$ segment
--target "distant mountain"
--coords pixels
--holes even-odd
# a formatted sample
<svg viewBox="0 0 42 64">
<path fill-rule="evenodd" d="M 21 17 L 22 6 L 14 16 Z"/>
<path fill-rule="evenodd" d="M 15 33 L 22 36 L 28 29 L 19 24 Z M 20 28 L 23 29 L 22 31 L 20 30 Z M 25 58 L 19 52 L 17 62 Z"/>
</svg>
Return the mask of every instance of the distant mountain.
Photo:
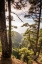
<svg viewBox="0 0 42 64">
<path fill-rule="evenodd" d="M 22 38 L 23 36 L 23 34 L 25 33 L 21 33 Z"/>
<path fill-rule="evenodd" d="M 12 36 L 11 34 L 12 42 L 12 47 L 19 47 L 20 41 L 21 43 L 22 35 L 15 31 L 13 31 L 11 32 Z"/>
</svg>

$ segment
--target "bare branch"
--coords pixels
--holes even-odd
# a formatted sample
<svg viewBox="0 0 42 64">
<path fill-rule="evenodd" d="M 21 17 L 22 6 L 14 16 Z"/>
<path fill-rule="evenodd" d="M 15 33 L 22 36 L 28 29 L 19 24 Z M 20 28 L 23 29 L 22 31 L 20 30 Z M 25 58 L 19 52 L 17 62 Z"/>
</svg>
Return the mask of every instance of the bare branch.
<svg viewBox="0 0 42 64">
<path fill-rule="evenodd" d="M 10 12 L 16 15 L 21 21 L 21 22 L 25 23 L 22 21 L 24 20 L 21 20 L 21 19 L 16 13 L 12 12 Z"/>
</svg>

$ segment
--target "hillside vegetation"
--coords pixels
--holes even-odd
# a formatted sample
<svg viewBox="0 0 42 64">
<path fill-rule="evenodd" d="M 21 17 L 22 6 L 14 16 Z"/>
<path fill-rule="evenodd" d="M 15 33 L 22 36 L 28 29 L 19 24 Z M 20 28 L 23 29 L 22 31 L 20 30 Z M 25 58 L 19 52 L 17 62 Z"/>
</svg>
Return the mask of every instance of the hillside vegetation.
<svg viewBox="0 0 42 64">
<path fill-rule="evenodd" d="M 12 46 L 13 48 L 18 47 L 19 47 L 20 41 L 21 43 L 22 35 L 15 31 L 12 31 L 12 38 L 11 36 L 12 40 Z"/>
<path fill-rule="evenodd" d="M 15 48 L 19 47 L 19 45 L 21 41 L 21 39 L 24 37 L 22 35 L 15 31 L 11 31 L 11 37 L 12 43 L 12 47 Z M 7 34 L 8 36 L 8 32 L 7 30 Z M 9 39 L 7 35 L 8 41 Z"/>
</svg>

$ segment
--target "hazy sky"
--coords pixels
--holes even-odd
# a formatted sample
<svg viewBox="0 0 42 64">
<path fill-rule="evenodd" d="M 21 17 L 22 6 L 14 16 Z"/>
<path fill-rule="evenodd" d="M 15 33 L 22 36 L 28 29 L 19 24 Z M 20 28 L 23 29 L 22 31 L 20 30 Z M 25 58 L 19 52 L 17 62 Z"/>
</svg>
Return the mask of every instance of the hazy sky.
<svg viewBox="0 0 42 64">
<path fill-rule="evenodd" d="M 13 8 L 13 4 L 12 7 L 11 11 L 15 13 L 14 15 L 13 13 L 10 14 L 13 16 L 13 17 L 15 21 L 12 21 L 12 26 L 17 26 L 18 28 L 17 29 L 13 28 L 13 30 L 19 32 L 20 33 L 24 33 L 27 28 L 28 27 L 21 27 L 21 24 L 22 26 L 24 21 L 24 23 L 29 23 L 30 24 L 34 23 L 33 20 L 34 19 L 24 18 L 25 13 L 26 14 L 28 14 L 28 11 L 30 7 L 30 4 L 28 2 L 27 5 L 28 3 L 27 8 L 26 6 L 24 10 L 22 7 L 22 10 L 17 10 Z M 22 19 L 23 22 L 17 17 L 17 15 Z M 6 22 L 7 25 L 10 23 Z M 42 28 L 42 23 L 41 26 Z M 16 16 L 15 14 L 17 14 Z M 7 14 L 8 16 L 8 13 Z"/>
</svg>

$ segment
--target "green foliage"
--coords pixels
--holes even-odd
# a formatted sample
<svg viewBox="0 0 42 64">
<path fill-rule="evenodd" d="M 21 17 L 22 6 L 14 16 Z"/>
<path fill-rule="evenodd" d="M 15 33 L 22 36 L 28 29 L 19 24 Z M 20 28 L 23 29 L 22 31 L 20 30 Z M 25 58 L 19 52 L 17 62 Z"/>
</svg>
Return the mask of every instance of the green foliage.
<svg viewBox="0 0 42 64">
<path fill-rule="evenodd" d="M 39 32 L 39 37 L 42 37 L 42 27 Z"/>
<path fill-rule="evenodd" d="M 25 27 L 23 26 L 27 27 L 30 25 L 27 23 L 24 24 L 20 27 Z"/>
<path fill-rule="evenodd" d="M 32 52 L 34 51 L 28 50 L 29 49 L 25 47 L 20 49 L 19 50 L 20 54 L 26 54 L 30 55 L 34 53 Z"/>
<path fill-rule="evenodd" d="M 13 52 L 12 53 L 16 58 L 24 61 L 28 63 L 28 61 L 31 61 L 32 59 L 33 51 L 32 50 L 28 50 L 28 48 L 24 47 L 25 48 L 17 49 L 12 49 Z"/>
<path fill-rule="evenodd" d="M 26 62 L 27 62 L 27 64 L 29 63 L 28 62 L 28 61 L 32 59 L 31 57 L 33 53 L 33 51 L 31 50 L 27 50 L 29 49 L 25 47 L 20 49 L 19 48 L 19 53 L 21 56 L 21 60 L 25 61 Z"/>
<path fill-rule="evenodd" d="M 21 40 L 20 46 L 21 48 L 24 47 L 28 47 L 28 37 L 24 36 L 26 37 L 22 37 L 24 38 Z"/>
<path fill-rule="evenodd" d="M 28 64 L 33 64 L 32 60 L 30 60 L 29 59 Z"/>
<path fill-rule="evenodd" d="M 19 50 L 17 49 L 12 49 L 12 53 L 17 59 L 21 59 L 20 58 Z"/>
<path fill-rule="evenodd" d="M 24 34 L 24 37 L 21 42 L 21 46 L 24 47 L 28 47 L 32 49 L 34 48 L 36 40 L 36 29 L 35 31 L 36 27 L 34 30 L 34 28 L 36 24 L 33 24 L 29 26 L 32 28 L 28 28 Z"/>
<path fill-rule="evenodd" d="M 37 27 L 38 23 L 35 22 L 34 24 L 30 25 L 30 28 L 26 30 L 26 32 L 24 34 L 24 39 L 23 37 L 22 41 L 20 45 L 23 46 L 20 48 L 24 47 L 28 47 L 29 51 L 32 49 L 35 55 L 36 46 L 37 36 L 37 29 L 38 25 Z M 37 45 L 37 49 L 36 53 L 37 57 L 40 52 L 42 53 L 42 27 L 39 31 L 39 36 L 38 40 L 39 40 Z M 24 56 L 25 52 L 25 50 L 23 55 L 22 53 L 22 59 Z M 23 52 L 24 51 L 20 52 L 23 53 Z M 30 53 L 31 53 L 31 52 L 30 51 Z"/>
</svg>

